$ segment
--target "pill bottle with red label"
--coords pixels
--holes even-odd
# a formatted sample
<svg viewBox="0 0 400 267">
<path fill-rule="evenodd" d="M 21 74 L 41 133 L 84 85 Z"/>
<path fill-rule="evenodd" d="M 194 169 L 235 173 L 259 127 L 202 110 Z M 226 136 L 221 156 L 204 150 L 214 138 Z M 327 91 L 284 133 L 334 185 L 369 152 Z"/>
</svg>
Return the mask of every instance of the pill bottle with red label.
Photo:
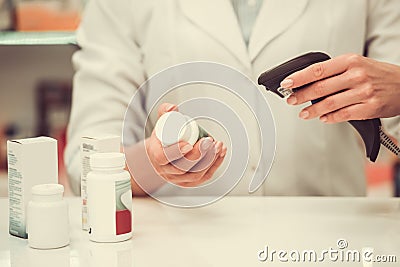
<svg viewBox="0 0 400 267">
<path fill-rule="evenodd" d="M 90 163 L 92 170 L 87 177 L 87 199 L 88 211 L 89 233 L 89 239 L 96 242 L 117 242 L 126 240 L 132 238 L 132 194 L 130 180 L 130 174 L 125 169 L 125 156 L 121 153 L 95 153 L 90 156 Z"/>
</svg>

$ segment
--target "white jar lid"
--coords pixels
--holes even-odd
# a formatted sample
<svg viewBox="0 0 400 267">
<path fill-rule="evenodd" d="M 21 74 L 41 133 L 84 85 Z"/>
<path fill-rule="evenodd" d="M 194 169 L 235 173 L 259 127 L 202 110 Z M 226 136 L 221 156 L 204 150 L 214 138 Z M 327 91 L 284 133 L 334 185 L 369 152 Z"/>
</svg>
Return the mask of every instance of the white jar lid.
<svg viewBox="0 0 400 267">
<path fill-rule="evenodd" d="M 123 153 L 95 153 L 90 156 L 90 164 L 91 168 L 102 168 L 100 169 L 107 168 L 124 168 L 125 166 L 125 158 Z"/>
<path fill-rule="evenodd" d="M 59 195 L 64 193 L 64 186 L 60 184 L 39 184 L 41 185 L 36 185 L 32 187 L 31 191 L 33 195 L 47 196 L 54 195 Z"/>
<path fill-rule="evenodd" d="M 181 141 L 185 141 L 193 146 L 197 141 L 199 132 L 197 124 L 195 120 L 181 113 L 175 111 L 171 111 L 164 114 L 159 118 L 155 126 L 155 132 L 156 136 L 161 143 L 165 147 L 177 143 Z"/>
</svg>

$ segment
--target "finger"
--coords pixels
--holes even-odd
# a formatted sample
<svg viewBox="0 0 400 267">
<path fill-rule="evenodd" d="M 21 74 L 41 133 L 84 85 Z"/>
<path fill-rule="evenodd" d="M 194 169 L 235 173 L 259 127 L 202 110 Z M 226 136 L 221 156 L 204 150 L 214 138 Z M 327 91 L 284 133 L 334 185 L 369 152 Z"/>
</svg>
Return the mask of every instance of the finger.
<svg viewBox="0 0 400 267">
<path fill-rule="evenodd" d="M 216 142 L 216 144 L 209 149 L 205 155 L 192 169 L 188 170 L 183 174 L 178 173 L 175 175 L 166 174 L 169 180 L 174 183 L 177 184 L 188 182 L 192 182 L 200 180 L 207 171 L 215 162 L 219 158 L 221 153 L 226 153 L 226 148 L 223 148 L 222 142 Z M 204 158 L 210 158 L 205 161 L 206 162 L 203 167 Z M 175 168 L 182 171 L 185 171 L 180 168 Z M 198 166 L 199 163 L 202 166 Z"/>
<path fill-rule="evenodd" d="M 183 170 L 188 171 L 207 155 L 209 150 L 215 151 L 214 150 L 214 146 L 213 139 L 209 137 L 205 138 L 203 138 L 198 142 L 197 142 L 192 150 L 185 155 L 185 157 L 182 157 L 172 162 L 172 163 L 175 167 Z"/>
<path fill-rule="evenodd" d="M 203 170 L 199 169 L 198 166 L 199 164 L 207 166 L 203 168 L 209 167 L 212 164 L 217 153 L 218 153 L 222 150 L 220 148 L 219 152 L 216 146 L 212 146 L 205 152 L 203 152 L 203 154 L 198 162 L 196 161 L 195 160 L 193 164 L 192 161 L 186 160 L 186 162 L 190 162 L 192 164 L 184 166 L 182 163 L 176 162 L 182 160 L 183 160 L 183 158 L 176 161 L 172 163 L 162 166 L 160 173 L 164 174 L 177 175 L 182 175 L 189 171 L 192 172 L 198 172 Z M 194 166 L 192 165 L 195 164 Z"/>
<path fill-rule="evenodd" d="M 363 90 L 357 89 L 350 89 L 340 93 L 330 96 L 319 102 L 315 104 L 309 106 L 304 109 L 300 112 L 299 117 L 303 119 L 311 119 L 316 118 L 343 108 L 345 107 L 363 102 L 364 98 L 360 92 Z"/>
<path fill-rule="evenodd" d="M 320 120 L 325 123 L 332 124 L 332 123 L 345 122 L 351 120 L 364 120 L 368 118 L 372 118 L 373 114 L 368 111 L 368 109 L 364 103 L 358 103 L 360 104 L 356 104 L 346 107 L 345 107 L 334 112 L 332 112 L 321 117 Z"/>
<path fill-rule="evenodd" d="M 192 182 L 193 180 L 194 179 L 186 174 L 181 175 L 165 174 L 161 176 L 167 181 L 176 185 L 179 185 L 183 183 Z"/>
<path fill-rule="evenodd" d="M 167 180 L 173 183 L 178 185 L 182 183 L 188 183 L 198 181 L 202 178 L 202 174 L 200 173 L 192 173 L 188 172 L 186 173 L 181 175 L 177 175 L 165 174 L 164 177 L 166 177 Z"/>
<path fill-rule="evenodd" d="M 189 171 L 182 175 L 174 175 L 176 176 L 168 175 L 169 182 L 170 181 L 176 184 L 187 183 L 191 183 L 196 182 L 201 180 L 204 175 L 214 164 L 220 157 L 220 154 L 223 151 L 219 151 L 221 152 L 215 155 L 214 159 L 210 165 L 207 168 L 200 172 L 195 172 Z"/>
<path fill-rule="evenodd" d="M 210 179 L 211 177 L 207 179 L 204 178 L 204 176 L 207 172 L 216 162 L 220 157 L 218 155 L 215 159 L 215 160 L 211 166 L 209 166 L 209 168 L 204 170 L 201 172 L 195 172 L 197 173 L 189 172 L 183 176 L 185 176 L 184 179 L 179 179 L 178 177 L 175 181 L 175 183 L 179 185 L 183 185 L 185 184 L 188 186 L 193 186 L 201 184 L 202 182 Z"/>
<path fill-rule="evenodd" d="M 166 161 L 164 161 L 162 165 L 164 165 L 173 162 L 182 158 L 193 150 L 193 146 L 186 142 L 182 141 L 167 147 L 164 147 L 163 150 Z"/>
<path fill-rule="evenodd" d="M 169 103 L 162 103 L 158 108 L 158 117 L 162 116 L 165 113 L 172 111 L 178 111 L 178 107 L 176 105 Z"/>
<path fill-rule="evenodd" d="M 324 79 L 311 84 L 308 86 L 294 93 L 287 99 L 287 103 L 293 105 L 297 105 L 302 104 L 309 101 L 315 100 L 321 97 L 328 96 L 337 92 L 341 91 L 350 87 L 350 80 L 348 77 L 348 73 L 344 73 L 339 75 Z"/>
<path fill-rule="evenodd" d="M 182 186 L 188 186 L 192 187 L 197 186 L 213 178 L 213 176 L 215 172 L 220 166 L 223 162 L 224 158 L 226 154 L 226 148 L 222 148 L 224 149 L 218 154 L 217 154 L 215 159 L 213 163 L 208 169 L 204 170 L 202 174 L 201 173 L 201 178 L 185 184 Z"/>
<path fill-rule="evenodd" d="M 225 156 L 227 152 L 227 148 L 225 147 L 224 146 L 220 155 L 220 157 L 225 157 Z"/>
<path fill-rule="evenodd" d="M 348 55 L 343 55 L 332 59 L 314 64 L 307 67 L 290 75 L 284 79 L 281 83 L 281 87 L 286 88 L 291 88 L 289 89 L 300 87 L 307 84 L 336 75 L 340 74 L 346 71 L 348 67 Z"/>
<path fill-rule="evenodd" d="M 161 165 L 165 165 L 169 163 L 182 157 L 193 149 L 193 148 L 189 143 L 182 141 L 167 147 L 163 147 L 162 145 L 155 135 L 154 130 L 152 135 L 148 142 L 149 142 L 147 153 L 151 153 L 150 157 L 155 164 Z"/>
<path fill-rule="evenodd" d="M 187 172 L 185 169 L 179 168 L 170 163 L 169 164 L 163 165 L 160 167 L 158 173 L 163 176 L 166 175 L 182 175 L 186 173 Z"/>
<path fill-rule="evenodd" d="M 194 145 L 194 149 L 185 155 L 185 158 L 195 161 L 201 158 L 202 153 L 204 153 L 210 148 L 214 145 L 213 140 L 211 137 L 205 137 L 207 138 L 203 138 Z"/>
<path fill-rule="evenodd" d="M 178 184 L 181 186 L 188 187 L 193 187 L 198 186 L 213 178 L 213 176 L 216 170 L 220 167 L 223 162 L 225 155 L 223 156 L 219 156 L 216 160 L 214 164 L 207 170 L 200 180 L 192 182 L 182 183 Z"/>
<path fill-rule="evenodd" d="M 209 168 L 215 162 L 216 158 L 222 151 L 223 143 L 219 141 L 217 142 L 216 142 L 213 149 L 208 150 L 208 151 L 204 157 L 193 166 L 190 170 L 190 172 L 201 172 Z"/>
</svg>

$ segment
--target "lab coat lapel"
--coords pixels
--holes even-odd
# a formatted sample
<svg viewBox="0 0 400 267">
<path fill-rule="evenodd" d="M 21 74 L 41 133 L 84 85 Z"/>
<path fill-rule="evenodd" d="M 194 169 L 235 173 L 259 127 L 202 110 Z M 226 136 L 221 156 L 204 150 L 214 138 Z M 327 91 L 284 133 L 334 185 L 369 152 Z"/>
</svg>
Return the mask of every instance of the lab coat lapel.
<svg viewBox="0 0 400 267">
<path fill-rule="evenodd" d="M 263 4 L 256 21 L 249 42 L 249 55 L 251 60 L 253 61 L 267 44 L 284 32 L 294 24 L 304 11 L 309 0 L 264 0 Z"/>
<path fill-rule="evenodd" d="M 230 0 L 180 0 L 182 11 L 190 20 L 201 28 L 226 48 L 244 65 L 249 68 L 251 67 L 246 45 L 244 42 L 240 27 L 234 10 Z"/>
</svg>

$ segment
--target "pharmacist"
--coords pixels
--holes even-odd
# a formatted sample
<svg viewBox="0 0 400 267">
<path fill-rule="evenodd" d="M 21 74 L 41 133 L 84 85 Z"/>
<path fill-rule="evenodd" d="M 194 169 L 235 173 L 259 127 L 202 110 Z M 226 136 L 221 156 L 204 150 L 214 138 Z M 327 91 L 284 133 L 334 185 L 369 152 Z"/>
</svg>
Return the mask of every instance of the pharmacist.
<svg viewBox="0 0 400 267">
<path fill-rule="evenodd" d="M 377 60 L 400 64 L 400 0 L 343 1 L 323 0 L 268 0 L 196 1 L 182 0 L 164 1 L 160 0 L 146 1 L 123 0 L 116 2 L 98 0 L 89 2 L 81 26 L 77 33 L 78 43 L 81 48 L 73 57 L 76 73 L 74 80 L 73 103 L 68 133 L 68 143 L 65 159 L 74 192 L 79 193 L 79 151 L 80 137 L 84 135 L 107 134 L 121 134 L 124 115 L 130 99 L 138 87 L 149 77 L 170 66 L 185 62 L 200 61 L 218 62 L 233 67 L 255 80 L 265 70 L 288 59 L 308 51 L 323 51 L 334 57 L 350 53 L 364 55 Z M 358 142 L 358 138 L 351 126 L 346 123 L 327 125 L 316 120 L 304 121 L 297 118 L 304 105 L 291 107 L 274 96 L 266 95 L 275 118 L 277 140 L 275 160 L 267 180 L 255 195 L 312 195 L 361 196 L 366 194 L 366 183 L 364 174 L 365 152 Z M 249 158 L 249 166 L 244 177 L 231 194 L 247 195 L 249 179 L 256 170 L 258 158 L 254 156 Z M 135 107 L 137 137 L 144 129 L 144 121 L 150 111 L 145 105 L 147 97 L 143 95 L 143 105 Z M 193 91 L 189 89 L 164 101 L 179 104 L 190 96 Z M 136 145 L 132 145 L 139 160 L 147 157 L 143 140 L 138 139 Z M 229 98 L 217 93 L 211 95 L 208 88 L 196 88 L 196 93 L 202 93 L 206 96 L 229 102 Z M 258 130 L 250 117 L 244 112 L 246 127 L 250 135 Z M 229 105 L 241 113 L 242 108 L 233 101 Z M 251 148 L 251 156 L 259 152 L 255 143 Z M 134 194 L 140 194 L 140 190 L 133 184 Z M 392 133 L 398 132 L 397 127 L 386 129 Z M 154 143 L 149 129 L 147 140 Z M 151 114 L 153 126 L 158 115 Z M 398 127 L 398 123 L 388 123 L 393 126 Z M 225 146 L 229 140 L 221 140 Z M 149 183 L 152 174 L 149 170 Z"/>
</svg>

